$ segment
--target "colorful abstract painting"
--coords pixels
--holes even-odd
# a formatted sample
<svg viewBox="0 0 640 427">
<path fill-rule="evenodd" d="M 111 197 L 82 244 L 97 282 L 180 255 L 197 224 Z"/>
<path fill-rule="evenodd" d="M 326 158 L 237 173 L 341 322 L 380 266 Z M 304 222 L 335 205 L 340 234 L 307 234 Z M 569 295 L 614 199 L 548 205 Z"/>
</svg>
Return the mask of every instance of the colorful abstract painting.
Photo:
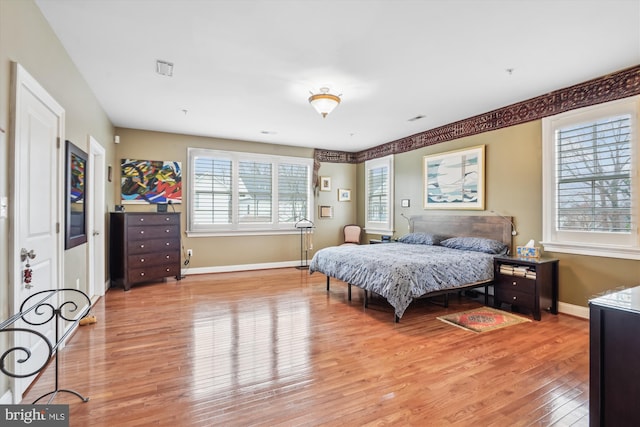
<svg viewBox="0 0 640 427">
<path fill-rule="evenodd" d="M 182 197 L 182 175 L 181 162 L 121 159 L 121 198 L 123 204 L 168 203 L 181 203 Z"/>
<path fill-rule="evenodd" d="M 84 203 L 85 178 L 85 170 L 86 160 L 71 152 L 70 157 L 70 203 Z"/>
</svg>

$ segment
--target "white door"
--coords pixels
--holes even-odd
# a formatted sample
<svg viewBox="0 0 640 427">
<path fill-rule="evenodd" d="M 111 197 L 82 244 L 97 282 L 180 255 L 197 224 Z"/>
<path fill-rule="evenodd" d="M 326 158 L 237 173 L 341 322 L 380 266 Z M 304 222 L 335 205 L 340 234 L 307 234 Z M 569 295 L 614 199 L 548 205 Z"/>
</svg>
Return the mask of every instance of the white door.
<svg viewBox="0 0 640 427">
<path fill-rule="evenodd" d="M 105 166 L 105 149 L 90 135 L 89 140 L 89 149 L 88 182 L 89 190 L 87 194 L 88 230 L 88 260 L 89 296 L 93 301 L 96 297 L 104 295 L 105 289 L 105 207 L 105 183 L 106 179 Z"/>
<path fill-rule="evenodd" d="M 29 296 L 39 291 L 59 288 L 62 281 L 62 240 L 60 225 L 63 212 L 63 195 L 62 174 L 64 129 L 64 110 L 18 63 L 12 63 L 12 75 L 13 143 L 11 147 L 13 166 L 11 191 L 12 209 L 10 257 L 13 309 L 13 313 L 17 313 L 22 302 Z M 15 332 L 14 345 L 29 348 L 32 355 L 23 363 L 14 360 L 14 372 L 27 374 L 38 368 L 48 356 L 48 350 L 45 343 L 34 335 Z M 19 403 L 23 393 L 36 376 L 15 379 L 12 386 L 14 403 Z M 55 321 L 51 321 L 42 326 L 36 327 L 20 322 L 15 326 L 38 330 L 55 344 Z M 32 272 L 31 283 L 26 283 L 23 275 L 28 263 Z M 20 254 L 23 249 L 36 255 L 33 259 L 27 258 L 23 261 Z"/>
</svg>

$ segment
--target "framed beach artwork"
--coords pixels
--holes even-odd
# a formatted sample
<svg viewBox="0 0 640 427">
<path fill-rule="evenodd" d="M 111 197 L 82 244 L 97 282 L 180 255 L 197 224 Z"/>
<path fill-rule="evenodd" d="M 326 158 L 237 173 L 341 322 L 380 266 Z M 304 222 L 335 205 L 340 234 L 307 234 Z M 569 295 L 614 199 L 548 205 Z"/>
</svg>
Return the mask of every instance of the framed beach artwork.
<svg viewBox="0 0 640 427">
<path fill-rule="evenodd" d="M 471 148 L 424 156 L 423 161 L 424 209 L 457 209 L 484 210 L 485 188 L 484 176 L 485 156 L 485 144 Z"/>
</svg>

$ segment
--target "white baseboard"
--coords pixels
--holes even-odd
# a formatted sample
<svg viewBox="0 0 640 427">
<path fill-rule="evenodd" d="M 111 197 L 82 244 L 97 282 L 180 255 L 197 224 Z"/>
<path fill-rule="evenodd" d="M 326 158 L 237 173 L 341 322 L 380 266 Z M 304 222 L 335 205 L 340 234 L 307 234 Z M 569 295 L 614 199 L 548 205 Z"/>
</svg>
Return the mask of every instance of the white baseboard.
<svg viewBox="0 0 640 427">
<path fill-rule="evenodd" d="M 300 265 L 300 260 L 296 261 L 291 261 L 267 263 L 234 265 L 221 266 L 205 267 L 182 269 L 182 275 L 187 276 L 193 274 L 202 274 L 226 272 L 245 271 L 280 268 L 295 267 Z"/>
<path fill-rule="evenodd" d="M 0 399 L 0 404 L 5 405 L 10 405 L 14 403 L 13 400 L 13 395 L 11 390 L 7 390 L 2 396 Z"/>
<path fill-rule="evenodd" d="M 558 304 L 558 312 L 582 318 L 589 319 L 589 308 L 581 306 L 560 302 Z"/>
</svg>

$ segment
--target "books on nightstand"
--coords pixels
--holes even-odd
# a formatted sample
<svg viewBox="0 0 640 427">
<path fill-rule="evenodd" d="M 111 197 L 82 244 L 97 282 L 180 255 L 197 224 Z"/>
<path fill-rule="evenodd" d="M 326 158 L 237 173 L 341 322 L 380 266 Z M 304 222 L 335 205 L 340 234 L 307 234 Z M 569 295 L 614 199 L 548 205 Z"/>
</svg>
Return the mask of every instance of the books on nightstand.
<svg viewBox="0 0 640 427">
<path fill-rule="evenodd" d="M 500 274 L 510 275 L 532 279 L 536 279 L 536 274 L 535 270 L 530 270 L 529 268 L 517 265 L 501 264 L 499 268 Z"/>
<path fill-rule="evenodd" d="M 500 267 L 500 273 L 504 274 L 513 275 L 513 266 L 511 265 L 501 264 Z"/>
</svg>

